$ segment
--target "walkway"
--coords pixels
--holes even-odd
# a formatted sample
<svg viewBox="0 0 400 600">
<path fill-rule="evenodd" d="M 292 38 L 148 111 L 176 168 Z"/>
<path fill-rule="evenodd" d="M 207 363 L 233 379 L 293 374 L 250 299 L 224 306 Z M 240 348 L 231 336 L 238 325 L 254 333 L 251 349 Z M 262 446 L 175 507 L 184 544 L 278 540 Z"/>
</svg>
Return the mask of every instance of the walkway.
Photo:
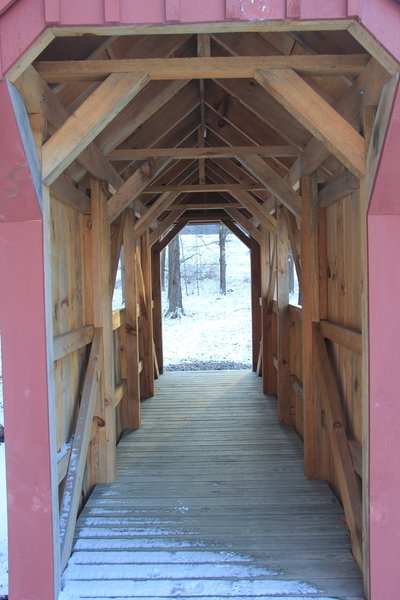
<svg viewBox="0 0 400 600">
<path fill-rule="evenodd" d="M 260 394 L 260 380 L 253 373 L 242 371 L 166 373 L 157 383 L 157 396 L 143 403 L 143 429 L 125 434 L 118 448 L 118 481 L 114 485 L 97 485 L 78 521 L 74 551 L 64 575 L 64 598 L 157 600 L 167 598 L 221 600 L 225 598 L 268 598 L 361 600 L 363 596 L 360 572 L 352 559 L 341 507 L 325 482 L 305 480 L 302 473 L 302 444 L 293 430 L 277 426 L 274 400 Z"/>
</svg>

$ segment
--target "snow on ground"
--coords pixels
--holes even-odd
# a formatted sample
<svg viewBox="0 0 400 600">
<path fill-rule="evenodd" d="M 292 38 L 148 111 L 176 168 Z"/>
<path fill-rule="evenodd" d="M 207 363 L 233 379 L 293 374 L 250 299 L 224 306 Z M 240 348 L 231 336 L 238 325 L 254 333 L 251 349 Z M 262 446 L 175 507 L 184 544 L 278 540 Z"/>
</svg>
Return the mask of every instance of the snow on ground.
<svg viewBox="0 0 400 600">
<path fill-rule="evenodd" d="M 227 264 L 226 279 L 227 294 L 222 296 L 219 287 L 219 254 L 218 235 L 180 235 L 182 265 L 181 269 L 183 304 L 184 313 L 180 319 L 163 318 L 164 364 L 166 368 L 176 365 L 183 369 L 190 367 L 194 368 L 197 362 L 204 367 L 205 363 L 209 362 L 209 368 L 220 368 L 235 365 L 245 368 L 251 366 L 251 315 L 250 260 L 249 250 L 232 234 L 228 235 L 226 246 L 226 260 Z M 163 313 L 167 312 L 168 304 L 166 290 L 163 294 Z"/>
</svg>

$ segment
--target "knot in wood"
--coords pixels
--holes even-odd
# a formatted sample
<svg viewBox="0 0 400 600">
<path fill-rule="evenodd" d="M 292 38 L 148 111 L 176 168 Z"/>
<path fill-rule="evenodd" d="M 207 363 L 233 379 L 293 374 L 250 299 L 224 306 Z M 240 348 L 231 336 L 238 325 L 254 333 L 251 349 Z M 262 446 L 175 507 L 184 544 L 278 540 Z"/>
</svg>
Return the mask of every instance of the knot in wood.
<svg viewBox="0 0 400 600">
<path fill-rule="evenodd" d="M 95 421 L 97 425 L 99 428 L 104 428 L 106 424 L 104 419 L 98 416 L 94 416 L 93 419 L 94 423 Z"/>
</svg>

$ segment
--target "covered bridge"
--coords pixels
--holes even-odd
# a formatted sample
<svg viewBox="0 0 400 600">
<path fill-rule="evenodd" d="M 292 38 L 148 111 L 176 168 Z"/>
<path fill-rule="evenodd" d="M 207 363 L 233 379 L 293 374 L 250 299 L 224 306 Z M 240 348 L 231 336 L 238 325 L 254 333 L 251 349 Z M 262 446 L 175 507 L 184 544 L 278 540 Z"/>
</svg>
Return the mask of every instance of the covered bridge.
<svg viewBox="0 0 400 600">
<path fill-rule="evenodd" d="M 0 324 L 3 356 L 9 533 L 10 600 L 54 600 L 59 596 L 61 573 L 70 557 L 77 515 L 96 484 L 111 484 L 116 478 L 116 445 L 123 431 L 141 427 L 141 399 L 154 396 L 154 379 L 163 380 L 160 274 L 160 252 L 187 223 L 223 222 L 251 250 L 253 369 L 264 394 L 277 396 L 277 424 L 293 427 L 304 442 L 304 477 L 328 482 L 342 504 L 353 556 L 363 574 L 365 596 L 374 600 L 399 599 L 400 511 L 399 309 L 400 279 L 400 98 L 398 83 L 400 51 L 400 4 L 395 0 L 150 0 L 0 0 L 0 140 Z M 302 294 L 302 307 L 291 307 L 288 298 L 288 251 L 291 245 Z M 124 263 L 125 309 L 112 313 L 111 302 L 120 256 Z M 282 473 L 282 497 L 289 474 Z M 246 405 L 246 394 L 237 403 Z M 226 423 L 233 417 L 227 408 Z"/>
</svg>

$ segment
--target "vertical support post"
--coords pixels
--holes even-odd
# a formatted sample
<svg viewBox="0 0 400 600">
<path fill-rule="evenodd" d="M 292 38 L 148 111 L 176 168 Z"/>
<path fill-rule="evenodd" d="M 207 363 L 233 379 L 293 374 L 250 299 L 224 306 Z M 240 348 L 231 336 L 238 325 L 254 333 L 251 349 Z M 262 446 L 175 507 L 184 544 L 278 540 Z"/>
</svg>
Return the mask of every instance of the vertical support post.
<svg viewBox="0 0 400 600">
<path fill-rule="evenodd" d="M 255 373 L 257 370 L 258 356 L 260 351 L 261 335 L 261 311 L 260 307 L 261 285 L 261 273 L 260 250 L 260 246 L 254 238 L 250 238 L 250 252 L 251 274 L 251 295 L 252 317 L 252 368 Z"/>
<path fill-rule="evenodd" d="M 93 309 L 94 327 L 103 327 L 103 356 L 101 394 L 99 401 L 99 415 L 105 422 L 105 426 L 97 432 L 97 444 L 93 444 L 91 454 L 93 474 L 98 482 L 106 483 L 115 481 L 116 455 L 116 429 L 114 399 L 115 385 L 113 347 L 112 310 L 112 297 L 110 283 L 111 259 L 111 244 L 110 227 L 107 216 L 107 199 L 102 183 L 92 178 L 91 187 L 92 228 Z"/>
<path fill-rule="evenodd" d="M 128 208 L 124 227 L 123 240 L 124 253 L 123 251 L 124 264 L 125 306 L 126 333 L 125 338 L 126 360 L 127 393 L 122 405 L 122 427 L 125 429 L 141 427 L 140 400 L 139 350 L 139 337 L 137 304 L 138 300 L 137 285 L 136 254 L 136 246 L 134 234 L 134 214 L 132 208 Z"/>
<path fill-rule="evenodd" d="M 8 537 L 9 600 L 28 598 L 32 600 L 54 600 L 58 595 L 60 587 L 59 534 L 58 503 L 53 376 L 51 289 L 51 270 L 49 258 L 48 197 L 39 198 L 40 190 L 32 183 L 40 181 L 40 165 L 36 159 L 35 141 L 40 146 L 44 123 L 42 119 L 35 117 L 35 134 L 31 136 L 24 105 L 4 79 L 0 83 L 0 108 L 2 119 L 0 134 L 0 147 L 12 148 L 12 152 L 3 152 L 0 167 L 0 279 L 1 283 L 0 304 L 0 328 L 2 339 L 2 358 L 4 389 L 4 412 L 6 427 L 6 453 Z M 24 176 L 16 175 L 24 169 Z"/>
<path fill-rule="evenodd" d="M 316 454 L 316 425 L 315 421 L 313 335 L 313 322 L 319 321 L 319 278 L 318 249 L 318 202 L 316 173 L 309 177 L 305 177 L 301 180 L 302 206 L 301 244 L 302 248 L 302 311 L 303 317 L 302 356 L 303 396 L 303 430 L 304 452 L 304 473 L 307 478 L 313 479 L 317 477 Z"/>
<path fill-rule="evenodd" d="M 4 408 L 6 428 L 6 451 L 8 508 L 9 599 L 30 598 L 34 600 L 53 600 L 58 593 L 59 583 L 58 548 L 58 511 L 52 479 L 51 457 L 55 452 L 51 431 L 54 426 L 49 409 L 48 367 L 46 350 L 45 291 L 42 221 L 0 223 L 1 255 L 0 274 L 3 284 L 0 303 L 4 386 Z M 39 548 L 41 552 L 32 552 L 32 548 Z"/>
<path fill-rule="evenodd" d="M 262 340 L 262 363 L 263 385 L 263 393 L 271 395 L 276 395 L 277 391 L 277 375 L 274 363 L 274 357 L 276 353 L 277 344 L 276 323 L 276 316 L 273 312 L 274 297 L 276 285 L 276 238 L 269 232 L 261 228 L 262 233 L 260 247 L 261 275 Z"/>
<path fill-rule="evenodd" d="M 143 326 L 141 331 L 143 344 L 143 356 L 141 357 L 143 361 L 142 382 L 142 397 L 150 397 L 154 395 L 154 371 L 153 348 L 153 330 L 152 289 L 151 254 L 151 249 L 149 237 L 149 229 L 140 237 L 141 261 L 143 275 L 145 299 L 145 304 L 147 308 L 147 314 L 143 317 L 142 322 Z"/>
<path fill-rule="evenodd" d="M 162 332 L 162 307 L 161 284 L 161 273 L 160 269 L 161 265 L 161 254 L 158 242 L 152 246 L 152 280 L 153 302 L 153 327 L 155 352 L 158 365 L 159 373 L 163 374 L 163 355 Z"/>
<path fill-rule="evenodd" d="M 277 241 L 277 302 L 278 306 L 277 321 L 277 330 L 278 342 L 277 346 L 278 374 L 278 423 L 287 425 L 292 424 L 292 418 L 290 412 L 290 371 L 289 358 L 290 338 L 288 305 L 289 307 L 289 274 L 288 251 L 288 236 L 284 211 L 283 206 L 278 206 L 277 211 L 278 230 Z"/>
</svg>

